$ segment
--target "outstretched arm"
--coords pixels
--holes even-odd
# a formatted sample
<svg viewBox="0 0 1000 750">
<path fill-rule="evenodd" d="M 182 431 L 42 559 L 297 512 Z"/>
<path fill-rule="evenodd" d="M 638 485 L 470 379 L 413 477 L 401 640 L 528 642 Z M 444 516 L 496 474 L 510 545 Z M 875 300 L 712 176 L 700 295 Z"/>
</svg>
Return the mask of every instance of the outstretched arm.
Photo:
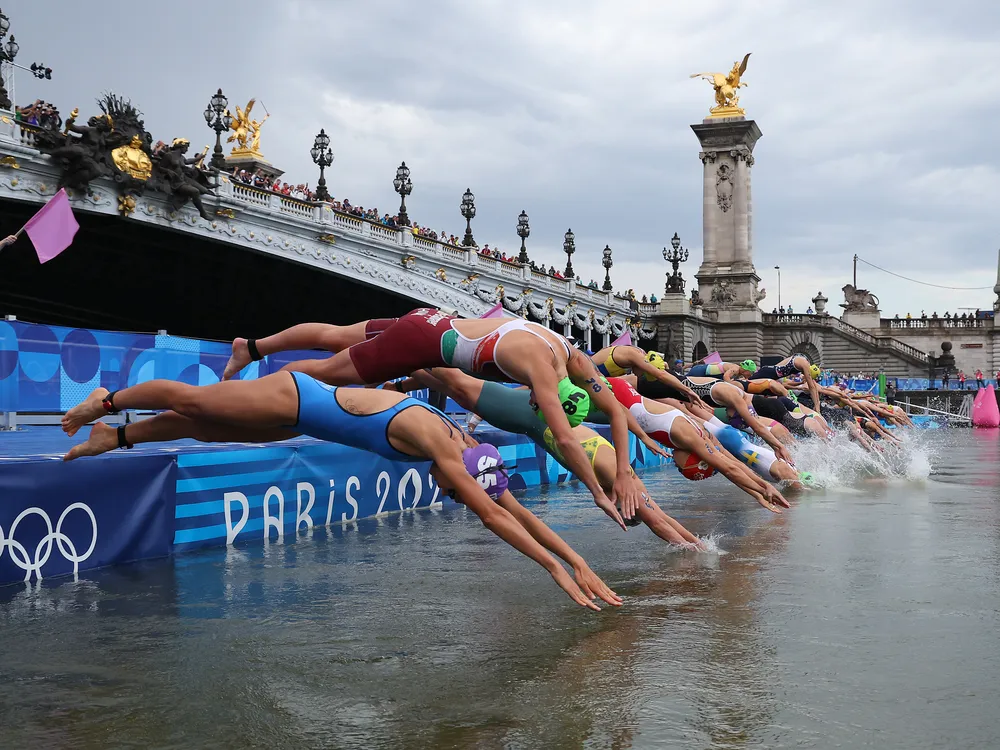
<svg viewBox="0 0 1000 750">
<path fill-rule="evenodd" d="M 589 567 L 585 560 L 577 553 L 557 534 L 526 508 L 519 503 L 509 491 L 505 491 L 497 501 L 499 505 L 509 512 L 517 521 L 537 542 L 571 566 L 574 572 L 574 577 L 582 590 L 592 599 L 597 595 L 609 604 L 620 606 L 623 600 L 601 580 Z"/>
<path fill-rule="evenodd" d="M 690 402 L 697 404 L 701 404 L 702 402 L 699 396 L 672 373 L 660 369 L 647 362 L 643 359 L 641 359 L 632 366 L 634 370 L 638 370 L 682 393 L 687 397 Z"/>
<path fill-rule="evenodd" d="M 761 423 L 754 412 L 750 408 L 741 394 L 732 399 L 732 406 L 748 426 L 772 448 L 777 456 L 788 463 L 792 463 L 791 457 L 777 438 L 772 434 L 770 430 Z"/>
<path fill-rule="evenodd" d="M 622 518 L 611 499 L 605 494 L 583 449 L 575 438 L 558 396 L 558 381 L 554 370 L 546 363 L 529 363 L 528 373 L 535 400 L 554 438 L 559 451 L 564 458 L 567 466 L 590 490 L 597 505 L 623 529 L 627 530 Z M 608 413 L 614 437 L 616 422 L 619 429 L 618 440 L 623 440 L 626 447 L 625 463 L 628 467 L 628 433 L 624 418 L 619 411 L 617 415 L 606 401 L 600 407 Z M 623 510 L 631 518 L 623 498 Z M 617 405 L 613 395 L 610 399 Z"/>
<path fill-rule="evenodd" d="M 492 501 L 475 479 L 469 475 L 460 459 L 450 455 L 436 458 L 434 470 L 443 486 L 454 488 L 458 499 L 478 516 L 485 527 L 523 554 L 530 558 L 547 570 L 556 582 L 577 604 L 595 610 L 601 609 L 589 599 L 553 556 L 521 526 L 508 510 Z"/>
</svg>

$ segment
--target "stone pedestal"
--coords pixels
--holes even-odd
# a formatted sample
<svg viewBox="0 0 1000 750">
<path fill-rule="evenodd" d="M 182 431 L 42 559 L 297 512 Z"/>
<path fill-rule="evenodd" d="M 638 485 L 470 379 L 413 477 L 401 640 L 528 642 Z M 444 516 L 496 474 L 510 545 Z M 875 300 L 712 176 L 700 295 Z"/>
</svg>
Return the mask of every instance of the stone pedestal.
<svg viewBox="0 0 1000 750">
<path fill-rule="evenodd" d="M 276 167 L 262 157 L 259 153 L 248 151 L 244 152 L 234 149 L 232 154 L 225 158 L 226 169 L 230 174 L 235 169 L 244 169 L 252 175 L 258 172 L 270 179 L 272 183 L 282 175 L 284 171 Z"/>
<path fill-rule="evenodd" d="M 658 310 L 658 315 L 678 315 L 693 314 L 693 310 L 689 300 L 683 293 L 670 293 L 663 296 L 660 300 Z"/>
<path fill-rule="evenodd" d="M 863 310 L 845 310 L 841 318 L 843 322 L 860 329 L 868 331 L 880 332 L 881 324 L 881 314 L 879 309 L 865 309 Z"/>
<path fill-rule="evenodd" d="M 752 151 L 761 133 L 755 122 L 741 117 L 720 118 L 716 117 L 691 126 L 702 146 L 700 157 L 704 165 L 703 194 L 703 233 L 704 259 L 696 275 L 706 309 L 717 310 L 732 308 L 755 311 L 761 297 L 758 291 L 759 278 L 753 264 L 751 170 L 754 162 Z"/>
</svg>

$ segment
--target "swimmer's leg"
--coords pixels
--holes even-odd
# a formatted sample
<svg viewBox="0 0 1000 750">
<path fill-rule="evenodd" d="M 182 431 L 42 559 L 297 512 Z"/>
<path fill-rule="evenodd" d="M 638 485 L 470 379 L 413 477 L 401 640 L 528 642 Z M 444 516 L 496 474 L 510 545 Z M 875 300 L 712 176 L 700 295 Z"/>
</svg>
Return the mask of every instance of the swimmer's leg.
<svg viewBox="0 0 1000 750">
<path fill-rule="evenodd" d="M 777 438 L 782 445 L 794 445 L 796 441 L 787 428 L 780 424 L 776 423 L 769 428 L 774 437 Z"/>
<path fill-rule="evenodd" d="M 299 403 L 298 390 L 292 377 L 284 373 L 277 373 L 255 380 L 222 382 L 202 387 L 166 380 L 153 380 L 115 392 L 112 405 L 116 410 L 133 409 L 173 410 L 189 418 L 245 427 L 267 428 L 294 425 L 297 421 Z M 72 436 L 82 426 L 107 414 L 103 402 L 109 395 L 107 389 L 99 388 L 92 392 L 85 401 L 67 412 L 62 421 L 63 430 Z"/>
<path fill-rule="evenodd" d="M 172 411 L 167 411 L 150 418 L 115 428 L 100 422 L 95 423 L 86 442 L 73 447 L 64 457 L 66 461 L 85 456 L 95 456 L 122 447 L 131 447 L 140 443 L 168 442 L 188 438 L 204 442 L 268 442 L 288 439 L 299 434 L 291 430 L 280 428 L 261 429 L 248 427 L 236 427 L 210 422 L 196 421 Z"/>
<path fill-rule="evenodd" d="M 366 327 L 369 321 L 363 321 L 349 326 L 341 326 L 319 323 L 306 323 L 297 325 L 273 335 L 255 341 L 257 352 L 261 358 L 281 351 L 298 350 L 321 349 L 333 352 L 339 352 L 366 339 Z M 229 380 L 252 361 L 247 338 L 235 338 L 232 345 L 232 353 L 223 373 L 223 380 Z"/>
</svg>

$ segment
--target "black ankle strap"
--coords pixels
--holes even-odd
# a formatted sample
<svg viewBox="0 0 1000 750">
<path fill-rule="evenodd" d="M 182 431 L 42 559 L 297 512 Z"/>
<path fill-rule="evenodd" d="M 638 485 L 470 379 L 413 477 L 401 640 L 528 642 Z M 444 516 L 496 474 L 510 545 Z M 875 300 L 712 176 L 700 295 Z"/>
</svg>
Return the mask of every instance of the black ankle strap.
<svg viewBox="0 0 1000 750">
<path fill-rule="evenodd" d="M 135 446 L 127 441 L 126 434 L 126 425 L 122 425 L 117 427 L 118 448 L 123 449 L 131 449 Z"/>
<path fill-rule="evenodd" d="M 113 399 L 117 392 L 118 391 L 108 392 L 108 395 L 103 399 L 102 404 L 106 412 L 113 415 L 121 412 L 114 406 Z"/>
<path fill-rule="evenodd" d="M 247 339 L 247 347 L 252 361 L 259 361 L 263 359 L 259 352 L 257 348 L 255 339 L 249 338 L 251 339 Z"/>
</svg>

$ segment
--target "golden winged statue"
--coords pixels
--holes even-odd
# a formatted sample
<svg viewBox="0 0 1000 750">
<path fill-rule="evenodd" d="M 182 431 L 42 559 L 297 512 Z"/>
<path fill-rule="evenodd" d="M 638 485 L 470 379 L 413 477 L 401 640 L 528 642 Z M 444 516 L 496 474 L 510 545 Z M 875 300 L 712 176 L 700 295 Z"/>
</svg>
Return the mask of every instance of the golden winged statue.
<svg viewBox="0 0 1000 750">
<path fill-rule="evenodd" d="M 253 154 L 259 156 L 260 134 L 260 128 L 270 115 L 268 114 L 260 121 L 251 119 L 251 112 L 256 101 L 253 97 L 247 104 L 245 109 L 241 109 L 237 104 L 235 116 L 227 110 L 227 114 L 233 119 L 229 127 L 233 132 L 227 139 L 227 144 L 236 141 L 237 145 L 233 149 L 233 154 Z"/>
<path fill-rule="evenodd" d="M 710 116 L 715 117 L 745 116 L 745 111 L 738 106 L 739 100 L 737 93 L 739 88 L 747 86 L 741 79 L 751 53 L 747 53 L 741 62 L 735 62 L 729 74 L 707 72 L 692 74 L 690 78 L 702 78 L 710 82 L 714 86 L 716 106 L 710 109 Z"/>
</svg>

